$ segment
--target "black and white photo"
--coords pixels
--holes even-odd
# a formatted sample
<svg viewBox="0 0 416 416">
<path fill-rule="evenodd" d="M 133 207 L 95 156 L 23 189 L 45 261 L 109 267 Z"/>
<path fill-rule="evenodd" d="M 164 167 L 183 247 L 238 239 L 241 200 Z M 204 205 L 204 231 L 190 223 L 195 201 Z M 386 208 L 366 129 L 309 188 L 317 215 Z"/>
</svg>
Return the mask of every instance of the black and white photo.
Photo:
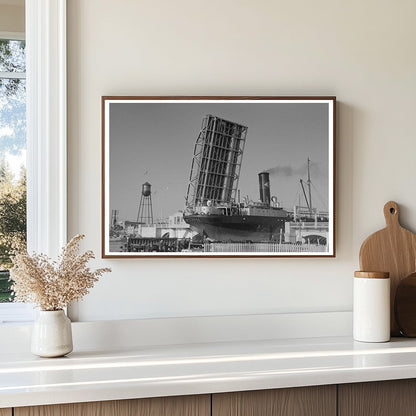
<svg viewBox="0 0 416 416">
<path fill-rule="evenodd" d="M 103 257 L 229 257 L 334 256 L 334 190 L 335 97 L 103 97 L 103 207 L 102 218 Z"/>
</svg>

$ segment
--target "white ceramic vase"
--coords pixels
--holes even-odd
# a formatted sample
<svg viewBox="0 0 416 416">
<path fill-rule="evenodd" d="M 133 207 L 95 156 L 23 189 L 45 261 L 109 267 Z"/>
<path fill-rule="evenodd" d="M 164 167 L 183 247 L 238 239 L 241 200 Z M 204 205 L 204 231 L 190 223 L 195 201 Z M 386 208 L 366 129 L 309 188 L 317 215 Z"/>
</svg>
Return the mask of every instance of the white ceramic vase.
<svg viewBox="0 0 416 416">
<path fill-rule="evenodd" d="M 37 356 L 50 358 L 63 356 L 69 353 L 73 350 L 72 335 L 71 322 L 62 309 L 57 311 L 40 311 L 38 319 L 35 322 L 33 328 L 31 344 L 31 352 Z"/>
</svg>

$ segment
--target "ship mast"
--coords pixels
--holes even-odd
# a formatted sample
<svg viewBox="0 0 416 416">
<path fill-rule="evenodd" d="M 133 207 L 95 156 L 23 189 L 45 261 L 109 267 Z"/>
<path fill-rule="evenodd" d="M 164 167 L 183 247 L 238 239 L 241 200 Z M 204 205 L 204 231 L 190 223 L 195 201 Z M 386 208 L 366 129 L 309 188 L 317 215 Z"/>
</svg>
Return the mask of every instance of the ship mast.
<svg viewBox="0 0 416 416">
<path fill-rule="evenodd" d="M 310 160 L 308 156 L 308 180 L 307 185 L 308 183 L 309 197 L 309 208 L 312 213 L 312 206 L 311 191 L 311 187 L 310 170 Z"/>
<path fill-rule="evenodd" d="M 304 180 L 300 178 L 300 182 L 305 199 L 307 206 L 308 210 L 309 208 L 310 213 L 312 213 L 312 207 L 311 188 L 310 169 L 310 159 L 308 156 L 307 162 L 308 178 L 306 182 L 306 183 L 308 187 L 308 192 L 309 198 L 307 197 L 304 185 Z"/>
</svg>

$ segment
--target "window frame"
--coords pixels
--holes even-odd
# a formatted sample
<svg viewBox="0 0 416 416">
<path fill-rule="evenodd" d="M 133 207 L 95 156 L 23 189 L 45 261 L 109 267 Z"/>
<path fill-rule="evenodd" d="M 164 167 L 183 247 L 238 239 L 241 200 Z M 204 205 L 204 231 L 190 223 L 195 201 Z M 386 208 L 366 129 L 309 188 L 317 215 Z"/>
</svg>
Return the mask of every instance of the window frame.
<svg viewBox="0 0 416 416">
<path fill-rule="evenodd" d="M 0 37 L 1 39 L 12 40 L 25 40 L 25 32 L 20 32 L 4 31 L 0 31 Z"/>
<path fill-rule="evenodd" d="M 66 0 L 25 0 L 26 33 L 22 35 L 26 38 L 27 121 L 27 243 L 28 251 L 41 252 L 55 258 L 67 241 L 67 82 L 66 59 Z M 0 323 L 20 323 L 33 320 L 34 315 L 33 308 L 29 305 L 16 303 L 6 303 L 1 305 L 0 314 Z M 13 32 L 1 32 L 8 35 L 8 39 L 12 39 Z M 13 36 L 21 36 L 21 32 L 16 32 Z"/>
<path fill-rule="evenodd" d="M 66 0 L 26 0 L 25 6 L 26 10 L 27 88 L 27 127 L 28 159 L 27 163 L 28 187 L 28 250 L 42 252 L 55 258 L 67 239 L 67 106 L 66 75 Z"/>
</svg>

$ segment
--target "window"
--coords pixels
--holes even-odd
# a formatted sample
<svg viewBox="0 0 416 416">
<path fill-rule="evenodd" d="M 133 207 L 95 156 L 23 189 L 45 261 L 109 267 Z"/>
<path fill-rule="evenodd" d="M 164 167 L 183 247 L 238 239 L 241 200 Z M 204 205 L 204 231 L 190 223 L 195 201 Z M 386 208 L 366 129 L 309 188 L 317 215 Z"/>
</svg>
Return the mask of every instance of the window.
<svg viewBox="0 0 416 416">
<path fill-rule="evenodd" d="M 27 133 L 26 138 L 27 150 L 27 246 L 29 251 L 42 252 L 55 258 L 66 241 L 66 120 L 66 0 L 42 1 L 25 1 L 27 84 L 26 93 L 27 119 Z M 12 303 L 0 303 L 0 323 L 12 323 L 33 320 L 33 309 L 31 305 Z M 0 38 L 7 39 L 11 38 L 0 33 Z"/>
<path fill-rule="evenodd" d="M 16 247 L 26 245 L 26 68 L 25 41 L 21 39 L 4 39 L 0 39 L 0 299 L 1 303 L 12 301 L 8 269 L 11 265 L 10 257 Z"/>
</svg>

